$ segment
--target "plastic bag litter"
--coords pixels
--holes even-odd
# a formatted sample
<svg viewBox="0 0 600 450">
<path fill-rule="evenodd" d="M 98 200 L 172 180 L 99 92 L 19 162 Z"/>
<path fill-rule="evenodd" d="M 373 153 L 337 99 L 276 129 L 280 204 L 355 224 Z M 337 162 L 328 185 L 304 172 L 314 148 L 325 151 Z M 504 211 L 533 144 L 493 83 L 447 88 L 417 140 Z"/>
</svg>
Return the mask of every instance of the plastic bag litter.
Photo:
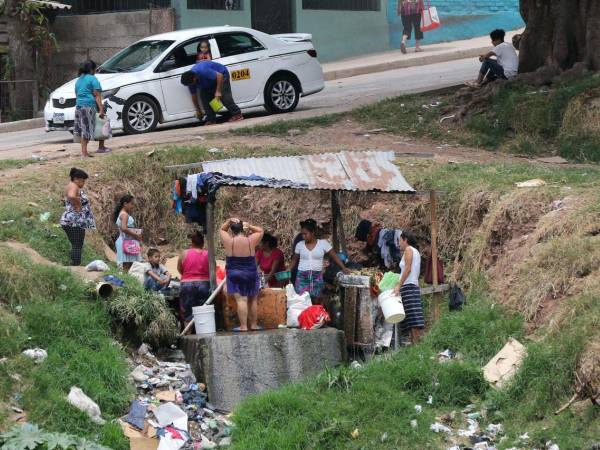
<svg viewBox="0 0 600 450">
<path fill-rule="evenodd" d="M 36 363 L 40 363 L 46 359 L 48 355 L 45 349 L 35 348 L 33 349 L 28 349 L 22 352 L 24 355 L 34 360 L 35 362 Z"/>
<path fill-rule="evenodd" d="M 99 425 L 103 425 L 105 422 L 105 420 L 101 418 L 101 412 L 99 406 L 90 398 L 79 388 L 74 386 L 71 389 L 67 398 L 68 402 L 75 407 L 80 410 L 86 413 L 93 422 Z"/>
<path fill-rule="evenodd" d="M 305 309 L 298 317 L 298 321 L 302 329 L 307 330 L 312 330 L 317 329 L 322 327 L 331 320 L 329 315 L 325 309 L 322 305 L 312 305 Z"/>
<path fill-rule="evenodd" d="M 94 271 L 103 272 L 109 270 L 109 267 L 104 261 L 100 260 L 94 260 L 87 265 L 86 268 L 87 271 Z"/>
<path fill-rule="evenodd" d="M 436 423 L 431 424 L 430 429 L 435 432 L 438 433 L 442 432 L 450 434 L 452 433 L 452 430 L 448 427 L 440 423 L 436 422 Z"/>
<path fill-rule="evenodd" d="M 394 289 L 397 284 L 399 283 L 400 279 L 400 274 L 393 272 L 386 272 L 381 280 L 378 285 L 381 292 L 383 292 L 387 290 Z"/>
<path fill-rule="evenodd" d="M 293 285 L 289 284 L 286 286 L 287 308 L 287 327 L 296 327 L 296 328 L 300 326 L 298 319 L 300 315 L 306 309 L 312 305 L 310 294 L 307 292 L 299 296 L 295 291 Z"/>
</svg>

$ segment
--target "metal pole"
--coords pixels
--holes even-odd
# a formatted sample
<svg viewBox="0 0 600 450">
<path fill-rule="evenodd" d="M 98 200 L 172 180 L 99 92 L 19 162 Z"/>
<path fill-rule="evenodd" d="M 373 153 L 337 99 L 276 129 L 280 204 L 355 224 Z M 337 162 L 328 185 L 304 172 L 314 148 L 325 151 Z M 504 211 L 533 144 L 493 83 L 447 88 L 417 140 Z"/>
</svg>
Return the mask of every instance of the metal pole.
<svg viewBox="0 0 600 450">
<path fill-rule="evenodd" d="M 437 225 L 436 212 L 437 204 L 436 193 L 433 189 L 430 193 L 431 223 L 431 254 L 433 286 L 434 290 L 433 297 L 433 321 L 436 322 L 440 319 L 440 301 L 438 294 L 436 293 L 438 285 L 438 277 L 437 264 L 438 260 L 437 241 Z"/>
<path fill-rule="evenodd" d="M 210 286 L 212 293 L 216 289 L 217 285 L 216 280 L 216 268 L 215 245 L 215 241 L 214 232 L 215 228 L 214 219 L 214 202 L 210 200 L 207 204 L 207 230 L 206 228 L 207 245 L 209 260 Z"/>
</svg>

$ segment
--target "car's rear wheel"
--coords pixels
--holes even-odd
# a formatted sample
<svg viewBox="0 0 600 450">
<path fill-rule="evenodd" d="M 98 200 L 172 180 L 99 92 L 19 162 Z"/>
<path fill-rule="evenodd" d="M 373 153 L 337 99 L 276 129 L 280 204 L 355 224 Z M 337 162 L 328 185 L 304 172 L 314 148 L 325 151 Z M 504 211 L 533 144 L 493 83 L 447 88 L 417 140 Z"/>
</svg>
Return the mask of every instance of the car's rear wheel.
<svg viewBox="0 0 600 450">
<path fill-rule="evenodd" d="M 152 131 L 157 127 L 159 120 L 159 113 L 158 108 L 154 100 L 144 95 L 136 95 L 127 100 L 124 106 L 122 114 L 124 130 L 130 134 L 139 134 Z"/>
<path fill-rule="evenodd" d="M 265 108 L 272 113 L 285 113 L 293 111 L 297 107 L 300 97 L 300 87 L 297 81 L 292 77 L 288 75 L 280 75 L 272 78 L 267 84 L 265 91 Z"/>
</svg>

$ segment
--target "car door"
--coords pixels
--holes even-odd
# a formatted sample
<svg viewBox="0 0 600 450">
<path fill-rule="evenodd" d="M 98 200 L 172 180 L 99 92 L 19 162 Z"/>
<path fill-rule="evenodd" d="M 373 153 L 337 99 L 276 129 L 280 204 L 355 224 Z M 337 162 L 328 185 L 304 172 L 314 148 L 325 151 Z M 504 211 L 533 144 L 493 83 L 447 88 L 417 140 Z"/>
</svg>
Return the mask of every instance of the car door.
<svg viewBox="0 0 600 450">
<path fill-rule="evenodd" d="M 181 84 L 180 79 L 182 74 L 187 71 L 196 63 L 197 49 L 199 43 L 206 40 L 211 44 L 211 50 L 215 49 L 216 43 L 207 36 L 201 36 L 185 42 L 176 47 L 164 60 L 157 68 L 160 78 L 161 87 L 165 101 L 165 105 L 166 112 L 169 117 L 168 120 L 175 120 L 182 118 L 193 116 L 195 111 L 189 89 Z"/>
<path fill-rule="evenodd" d="M 255 99 L 264 86 L 270 63 L 265 46 L 249 33 L 243 32 L 226 32 L 213 35 L 219 52 L 218 62 L 226 66 L 230 74 L 233 97 L 236 103 L 246 103 Z"/>
</svg>

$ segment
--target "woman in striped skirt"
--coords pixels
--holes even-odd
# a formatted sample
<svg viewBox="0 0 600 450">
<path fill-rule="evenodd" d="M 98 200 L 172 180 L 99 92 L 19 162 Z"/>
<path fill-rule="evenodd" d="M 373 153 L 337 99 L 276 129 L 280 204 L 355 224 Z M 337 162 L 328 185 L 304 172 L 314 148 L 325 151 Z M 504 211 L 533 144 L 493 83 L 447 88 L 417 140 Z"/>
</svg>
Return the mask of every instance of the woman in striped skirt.
<svg viewBox="0 0 600 450">
<path fill-rule="evenodd" d="M 413 235 L 409 232 L 403 230 L 399 244 L 403 254 L 400 264 L 401 276 L 399 283 L 395 287 L 395 293 L 401 295 L 402 301 L 406 316 L 401 325 L 404 330 L 410 330 L 411 341 L 414 345 L 421 339 L 425 325 L 419 280 L 421 260 L 420 254 L 416 247 L 416 241 Z"/>
</svg>

